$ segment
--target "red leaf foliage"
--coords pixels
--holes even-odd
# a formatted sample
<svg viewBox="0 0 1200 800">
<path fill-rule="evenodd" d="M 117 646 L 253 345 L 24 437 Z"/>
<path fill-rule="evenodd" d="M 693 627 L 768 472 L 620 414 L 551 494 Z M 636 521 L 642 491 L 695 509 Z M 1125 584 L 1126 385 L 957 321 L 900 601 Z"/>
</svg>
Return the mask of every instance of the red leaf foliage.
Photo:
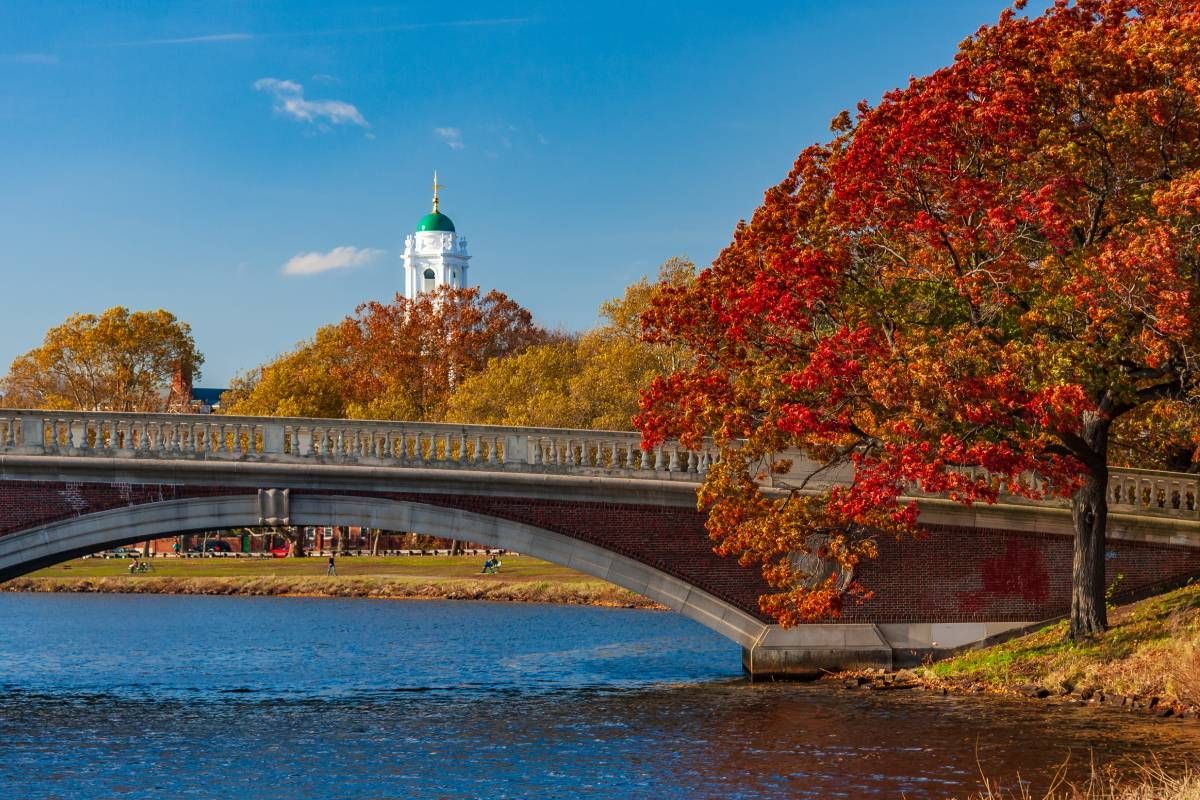
<svg viewBox="0 0 1200 800">
<path fill-rule="evenodd" d="M 1101 475 L 1107 467 L 1107 438 L 1093 435 L 1129 413 L 1168 398 L 1187 405 L 1196 399 L 1200 319 L 1200 7 L 1188 0 L 1061 0 L 1039 17 L 1009 11 L 963 43 L 953 63 L 835 121 L 833 140 L 807 149 L 717 259 L 691 286 L 664 290 L 643 320 L 649 339 L 687 345 L 698 356 L 687 369 L 654 382 L 643 395 L 640 425 L 647 447 L 674 436 L 690 445 L 711 436 L 726 449 L 699 496 L 718 551 L 761 566 L 776 592 L 761 599 L 763 608 L 786 624 L 833 616 L 870 591 L 848 578 L 857 562 L 873 556 L 878 536 L 919 536 L 916 507 L 905 496 L 941 491 L 962 503 L 995 502 L 1000 493 L 1070 495 L 1086 473 Z M 766 491 L 755 479 L 772 453 L 798 447 L 820 462 L 852 461 L 853 483 L 826 490 Z"/>
</svg>

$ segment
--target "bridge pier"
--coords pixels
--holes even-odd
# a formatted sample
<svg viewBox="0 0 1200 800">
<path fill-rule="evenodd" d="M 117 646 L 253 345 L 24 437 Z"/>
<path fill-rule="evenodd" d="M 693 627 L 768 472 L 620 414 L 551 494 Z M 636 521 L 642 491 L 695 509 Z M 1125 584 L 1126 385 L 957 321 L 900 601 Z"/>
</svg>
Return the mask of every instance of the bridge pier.
<svg viewBox="0 0 1200 800">
<path fill-rule="evenodd" d="M 751 680 L 792 679 L 812 679 L 830 671 L 867 668 L 890 669 L 893 665 L 893 649 L 875 624 L 815 624 L 785 629 L 778 625 L 766 625 L 762 634 L 752 646 L 743 648 L 742 667 Z"/>
<path fill-rule="evenodd" d="M 766 625 L 752 645 L 743 647 L 743 669 L 752 680 L 789 679 L 800 680 L 816 678 L 828 672 L 858 669 L 889 669 L 914 666 L 924 662 L 948 657 L 964 649 L 984 646 L 1045 623 L 1032 621 L 998 621 L 991 622 L 950 623 L 814 624 L 785 629 L 777 625 Z"/>
</svg>

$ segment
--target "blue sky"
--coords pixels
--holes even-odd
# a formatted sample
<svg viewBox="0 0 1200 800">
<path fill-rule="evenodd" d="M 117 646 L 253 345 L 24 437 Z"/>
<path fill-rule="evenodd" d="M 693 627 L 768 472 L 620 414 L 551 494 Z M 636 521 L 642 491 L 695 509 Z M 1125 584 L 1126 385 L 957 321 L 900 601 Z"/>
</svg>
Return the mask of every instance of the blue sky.
<svg viewBox="0 0 1200 800">
<path fill-rule="evenodd" d="M 470 242 L 473 282 L 508 292 L 547 326 L 581 330 L 594 323 L 597 305 L 674 254 L 708 264 L 805 145 L 825 137 L 834 114 L 948 62 L 958 41 L 1000 13 L 1004 0 L 967 0 L 747 3 L 482 2 L 432 3 L 141 0 L 120 3 L 0 0 L 0 268 L 6 301 L 0 319 L 0 368 L 40 342 L 45 330 L 75 311 L 163 307 L 189 323 L 207 360 L 202 385 L 223 385 L 233 373 L 274 356 L 370 299 L 388 299 L 401 285 L 399 249 L 429 204 L 431 171 L 443 182 L 442 207 Z M 282 268 L 293 257 L 341 249 L 321 263 L 351 262 L 317 274 L 285 275 Z"/>
</svg>

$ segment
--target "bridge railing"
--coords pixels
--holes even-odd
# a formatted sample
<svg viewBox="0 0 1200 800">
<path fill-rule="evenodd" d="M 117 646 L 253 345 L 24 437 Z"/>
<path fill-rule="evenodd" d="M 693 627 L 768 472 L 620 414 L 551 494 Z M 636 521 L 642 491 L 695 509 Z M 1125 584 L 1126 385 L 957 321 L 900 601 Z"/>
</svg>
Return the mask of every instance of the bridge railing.
<svg viewBox="0 0 1200 800">
<path fill-rule="evenodd" d="M 1110 512 L 1163 516 L 1195 520 L 1200 520 L 1200 475 L 1130 468 L 1111 468 L 1108 481 L 1107 500 Z M 964 467 L 960 470 L 973 479 L 986 481 L 991 480 L 994 487 L 999 489 L 1001 501 L 1008 503 L 1059 506 L 1065 503 L 1060 497 L 1040 501 L 1009 493 L 1004 489 L 999 477 L 989 476 L 988 471 L 978 467 Z M 1023 477 L 1034 490 L 1041 491 L 1045 489 L 1043 480 L 1034 474 Z M 915 489 L 910 493 L 914 496 L 932 496 Z"/>
<path fill-rule="evenodd" d="M 671 441 L 648 452 L 640 449 L 640 436 L 635 432 L 431 423 L 203 415 L 90 412 L 0 409 L 0 453 L 104 457 L 345 464 L 495 470 L 647 478 L 699 482 L 719 454 L 711 444 L 693 451 Z M 1200 520 L 1200 475 L 1120 468 L 1110 470 L 1108 500 L 1111 511 Z M 818 467 L 800 454 L 787 454 L 793 462 L 789 478 L 802 479 Z M 814 486 L 848 482 L 852 476 L 847 468 L 825 472 Z M 1029 503 L 1026 499 L 1003 495 L 1004 502 Z M 966 468 L 974 477 L 982 474 L 978 468 Z M 1045 505 L 1061 505 L 1061 501 L 1045 501 Z"/>
<path fill-rule="evenodd" d="M 240 461 L 298 462 L 527 471 L 700 481 L 718 452 L 711 446 L 691 450 L 671 441 L 650 451 L 641 450 L 639 434 L 632 432 L 431 423 L 298 418 L 271 418 L 211 415 L 0 410 L 0 452 L 44 455 Z"/>
</svg>

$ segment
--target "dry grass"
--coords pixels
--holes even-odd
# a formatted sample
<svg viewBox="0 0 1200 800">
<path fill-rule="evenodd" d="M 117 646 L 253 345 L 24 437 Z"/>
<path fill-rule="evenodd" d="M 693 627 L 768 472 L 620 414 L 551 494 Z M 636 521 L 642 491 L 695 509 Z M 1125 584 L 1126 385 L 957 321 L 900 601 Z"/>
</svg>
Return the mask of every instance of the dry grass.
<svg viewBox="0 0 1200 800">
<path fill-rule="evenodd" d="M 1054 624 L 1034 633 L 990 648 L 974 651 L 926 667 L 920 672 L 925 679 L 978 684 L 995 691 L 1015 691 L 1032 683 L 1054 692 L 1093 688 L 1116 694 L 1154 697 L 1180 707 L 1200 706 L 1200 585 L 1195 585 L 1112 610 L 1110 631 L 1092 641 L 1077 644 L 1065 640 L 1066 623 Z"/>
<path fill-rule="evenodd" d="M 1093 769 L 1091 776 L 1081 784 L 1070 784 L 1059 774 L 1045 793 L 1033 794 L 1026 788 L 1009 791 L 985 779 L 985 791 L 972 796 L 969 800 L 1200 800 L 1200 776 L 1189 771 L 1181 775 L 1172 775 L 1156 763 L 1140 767 L 1133 775 L 1120 778 Z"/>
<path fill-rule="evenodd" d="M 522 581 L 461 578 L 415 578 L 380 576 L 239 576 L 235 577 L 138 575 L 128 576 L 65 578 L 26 577 L 14 579 L 0 586 L 5 591 L 51 592 L 326 597 L 393 599 L 455 599 L 524 602 L 539 602 L 633 608 L 663 608 L 644 597 L 602 581 L 563 581 L 552 580 Z"/>
</svg>

